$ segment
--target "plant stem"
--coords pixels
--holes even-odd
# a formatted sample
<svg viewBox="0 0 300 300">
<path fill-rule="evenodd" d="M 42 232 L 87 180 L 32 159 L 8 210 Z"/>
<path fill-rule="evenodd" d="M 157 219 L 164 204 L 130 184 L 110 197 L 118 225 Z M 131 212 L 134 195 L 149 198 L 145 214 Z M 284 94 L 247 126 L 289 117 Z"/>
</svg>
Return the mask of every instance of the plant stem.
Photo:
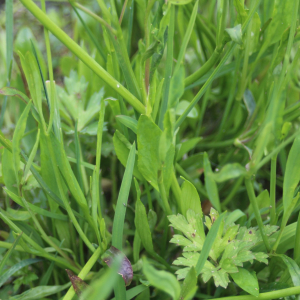
<svg viewBox="0 0 300 300">
<path fill-rule="evenodd" d="M 264 227 L 260 213 L 257 201 L 251 181 L 250 177 L 247 176 L 245 179 L 245 183 L 246 187 L 250 202 L 253 208 L 253 209 L 261 234 L 262 237 L 266 248 L 269 253 L 271 249 L 268 239 L 268 238 L 265 233 Z"/>
<path fill-rule="evenodd" d="M 259 296 L 244 295 L 240 296 L 234 296 L 218 298 L 215 298 L 215 300 L 261 300 L 276 299 L 294 295 L 296 295 L 300 294 L 300 286 L 296 286 L 298 287 L 294 287 L 283 289 L 270 292 L 264 293 L 259 294 Z"/>
<path fill-rule="evenodd" d="M 45 27 L 54 35 L 72 52 L 96 74 L 103 80 L 114 90 L 119 94 L 140 113 L 145 113 L 145 108 L 140 101 L 123 86 L 116 80 L 105 70 L 90 56 L 76 43 L 63 31 L 53 22 L 51 21 L 49 17 L 30 0 L 20 0 L 23 5 L 41 22 L 44 27 Z"/>
<path fill-rule="evenodd" d="M 85 265 L 78 275 L 78 277 L 84 280 L 86 276 L 90 271 L 97 261 L 101 254 L 101 247 L 98 247 L 91 257 Z M 73 286 L 71 286 L 68 291 L 66 295 L 64 296 L 63 300 L 71 300 L 75 294 L 75 292 Z"/>
</svg>

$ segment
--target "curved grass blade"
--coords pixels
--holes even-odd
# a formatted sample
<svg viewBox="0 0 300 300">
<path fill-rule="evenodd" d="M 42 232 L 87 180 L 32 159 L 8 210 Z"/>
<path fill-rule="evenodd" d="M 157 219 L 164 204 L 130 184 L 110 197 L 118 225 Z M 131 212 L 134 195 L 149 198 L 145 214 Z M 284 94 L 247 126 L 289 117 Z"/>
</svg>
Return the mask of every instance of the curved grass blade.
<svg viewBox="0 0 300 300">
<path fill-rule="evenodd" d="M 0 287 L 2 287 L 5 282 L 15 273 L 21 269 L 29 265 L 42 261 L 44 259 L 38 258 L 29 258 L 31 259 L 26 259 L 21 261 L 10 268 L 2 275 L 0 277 Z"/>
<path fill-rule="evenodd" d="M 69 287 L 71 283 L 67 283 L 67 284 L 60 286 L 41 286 L 33 288 L 27 291 L 26 291 L 20 295 L 15 296 L 10 298 L 12 300 L 37 300 L 44 299 L 44 298 L 58 293 L 64 290 Z"/>
<path fill-rule="evenodd" d="M 2 271 L 2 270 L 5 265 L 6 262 L 9 258 L 14 249 L 18 243 L 22 235 L 22 234 L 23 233 L 19 234 L 17 238 L 14 242 L 11 247 L 6 253 L 2 259 L 0 263 L 0 275 Z"/>
</svg>

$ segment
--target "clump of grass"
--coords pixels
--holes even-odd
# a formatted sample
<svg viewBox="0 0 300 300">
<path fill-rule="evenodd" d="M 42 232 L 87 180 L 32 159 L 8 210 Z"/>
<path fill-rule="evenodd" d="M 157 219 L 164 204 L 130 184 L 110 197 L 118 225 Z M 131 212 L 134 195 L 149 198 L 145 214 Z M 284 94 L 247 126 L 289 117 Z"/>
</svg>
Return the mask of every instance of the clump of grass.
<svg viewBox="0 0 300 300">
<path fill-rule="evenodd" d="M 299 105 L 299 1 L 198 1 L 182 0 L 156 1 L 128 0 L 121 2 L 99 0 L 82 4 L 72 1 L 57 4 L 41 2 L 40 7 L 30 0 L 20 0 L 23 7 L 37 19 L 43 28 L 36 40 L 23 20 L 14 24 L 13 0 L 5 0 L 6 35 L 0 34 L 1 50 L 6 82 L 0 92 L 3 97 L 0 116 L 1 167 L 0 238 L 0 299 L 7 299 L 133 299 L 194 299 L 232 297 L 273 299 L 300 294 L 300 226 L 298 221 L 300 168 Z M 57 23 L 73 28 L 73 39 Z"/>
</svg>

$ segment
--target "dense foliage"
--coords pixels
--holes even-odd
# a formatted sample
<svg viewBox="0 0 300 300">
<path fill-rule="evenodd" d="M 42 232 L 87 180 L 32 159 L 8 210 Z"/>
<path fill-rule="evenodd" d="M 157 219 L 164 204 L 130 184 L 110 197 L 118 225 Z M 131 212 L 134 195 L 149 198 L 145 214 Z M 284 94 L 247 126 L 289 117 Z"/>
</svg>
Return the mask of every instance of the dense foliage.
<svg viewBox="0 0 300 300">
<path fill-rule="evenodd" d="M 0 9 L 0 52 L 0 186 L 0 299 L 28 300 L 39 299 L 95 299 L 179 300 L 216 298 L 241 295 L 238 299 L 275 299 L 300 294 L 300 223 L 299 218 L 300 142 L 299 127 L 300 65 L 299 0 L 210 0 L 136 0 L 58 1 L 6 0 Z"/>
</svg>

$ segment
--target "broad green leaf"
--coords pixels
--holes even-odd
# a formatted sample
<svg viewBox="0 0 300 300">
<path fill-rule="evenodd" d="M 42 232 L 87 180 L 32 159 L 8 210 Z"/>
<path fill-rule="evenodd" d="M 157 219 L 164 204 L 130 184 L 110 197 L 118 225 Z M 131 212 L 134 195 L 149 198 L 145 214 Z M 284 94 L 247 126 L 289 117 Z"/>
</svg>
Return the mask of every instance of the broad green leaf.
<svg viewBox="0 0 300 300">
<path fill-rule="evenodd" d="M 283 199 L 284 215 L 288 218 L 292 211 L 294 206 L 293 201 L 294 192 L 299 182 L 300 178 L 300 167 L 299 169 L 300 161 L 299 151 L 300 149 L 300 138 L 298 135 L 294 141 L 288 156 L 285 174 L 284 176 L 283 189 Z"/>
<path fill-rule="evenodd" d="M 246 173 L 246 169 L 238 163 L 235 163 L 231 164 L 226 164 L 219 172 L 215 173 L 213 173 L 212 177 L 214 181 L 219 182 L 224 182 L 224 181 L 240 177 L 240 176 L 244 176 Z"/>
<path fill-rule="evenodd" d="M 240 45 L 244 44 L 243 43 L 242 39 L 242 35 L 241 24 L 239 24 L 233 28 L 227 28 L 225 29 L 229 36 L 230 36 L 231 40 Z"/>
<path fill-rule="evenodd" d="M 186 100 L 181 100 L 176 107 L 176 115 L 182 116 L 181 115 L 183 114 L 190 104 L 190 102 Z M 198 112 L 196 108 L 194 106 L 188 114 L 187 117 L 194 119 L 196 119 L 198 116 Z"/>
<path fill-rule="evenodd" d="M 214 179 L 213 173 L 211 167 L 208 157 L 207 153 L 205 152 L 203 156 L 203 160 L 205 179 L 205 185 L 207 193 L 208 193 L 209 199 L 215 208 L 220 212 L 221 210 L 219 196 L 217 185 Z"/>
<path fill-rule="evenodd" d="M 38 258 L 29 258 L 31 259 L 26 259 L 19 262 L 15 264 L 15 265 L 11 267 L 4 273 L 0 276 L 0 287 L 2 287 L 5 282 L 15 273 L 21 269 L 29 265 L 42 261 L 44 259 Z"/>
<path fill-rule="evenodd" d="M 113 142 L 115 151 L 118 158 L 123 165 L 124 166 L 126 166 L 128 158 L 129 153 L 132 146 L 123 134 L 121 134 L 117 129 L 113 137 Z M 135 163 L 133 172 L 134 176 L 140 180 L 143 180 L 143 177 L 141 173 L 138 168 L 137 155 L 136 153 Z"/>
<path fill-rule="evenodd" d="M 187 180 L 185 180 L 182 185 L 181 187 L 182 203 L 182 212 L 185 217 L 187 212 L 190 209 L 194 211 L 195 213 L 199 215 L 199 218 L 202 218 L 203 214 L 202 211 L 200 198 L 196 189 L 192 183 Z"/>
<path fill-rule="evenodd" d="M 154 251 L 153 246 L 151 233 L 147 217 L 146 210 L 138 195 L 138 198 L 136 202 L 135 217 L 135 226 L 143 245 L 148 252 L 151 253 Z M 139 189 L 139 187 L 136 181 L 135 180 L 136 189 Z"/>
<path fill-rule="evenodd" d="M 163 291 L 168 294 L 173 298 L 171 299 L 178 300 L 179 298 L 181 289 L 179 284 L 176 278 L 173 274 L 170 273 L 165 271 L 159 271 L 150 265 L 148 261 L 144 257 L 143 262 L 143 272 L 147 279 L 150 283 L 153 286 Z"/>
<path fill-rule="evenodd" d="M 192 267 L 189 271 L 185 279 L 181 288 L 180 300 L 181 299 L 185 300 L 192 299 L 197 289 L 197 275 L 194 267 Z"/>
<path fill-rule="evenodd" d="M 161 168 L 160 164 L 159 151 L 160 141 L 162 133 L 158 126 L 154 124 L 154 122 L 150 120 L 150 118 L 144 115 L 141 115 L 138 122 L 137 134 L 138 152 L 138 168 L 140 172 L 147 181 L 157 190 L 159 190 L 158 186 L 157 177 L 158 172 Z"/>
<path fill-rule="evenodd" d="M 257 278 L 255 273 L 250 273 L 247 269 L 243 268 L 238 268 L 239 272 L 237 273 L 232 273 L 230 274 L 236 284 L 245 291 L 252 295 L 257 297 L 259 294 L 259 287 Z"/>
</svg>

